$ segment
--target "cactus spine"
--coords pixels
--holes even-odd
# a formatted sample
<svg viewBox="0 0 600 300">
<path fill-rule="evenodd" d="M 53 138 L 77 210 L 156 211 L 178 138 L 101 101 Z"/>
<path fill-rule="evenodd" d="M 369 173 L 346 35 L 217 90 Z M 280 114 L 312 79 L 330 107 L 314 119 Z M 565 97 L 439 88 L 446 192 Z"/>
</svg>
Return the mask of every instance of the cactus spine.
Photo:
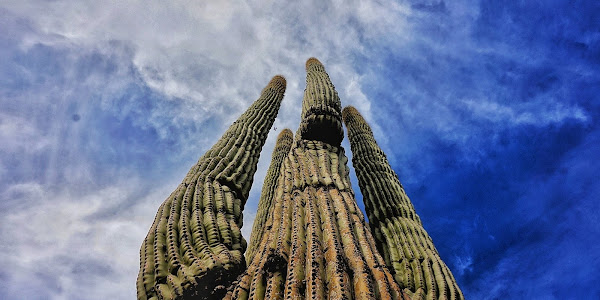
<svg viewBox="0 0 600 300">
<path fill-rule="evenodd" d="M 271 163 L 269 167 L 264 181 L 256 215 L 251 234 L 249 245 L 245 255 L 247 260 L 251 260 L 257 249 L 263 233 L 268 213 L 271 209 L 276 190 L 278 180 L 282 163 L 290 150 L 293 140 L 293 133 L 288 129 L 284 129 L 278 136 L 274 150 L 273 150 Z"/>
<path fill-rule="evenodd" d="M 388 267 L 393 270 L 396 281 L 414 299 L 464 299 L 462 294 L 450 270 L 441 259 L 430 237 L 423 227 L 420 219 L 417 215 L 396 174 L 390 166 L 384 153 L 377 144 L 369 126 L 357 110 L 353 107 L 346 107 L 343 111 L 343 118 L 347 128 L 353 157 L 353 161 L 368 216 L 371 229 Z"/>
<path fill-rule="evenodd" d="M 200 158 L 197 164 L 192 167 L 183 181 L 159 208 L 153 224 L 140 249 L 140 270 L 137 281 L 137 294 L 139 299 L 221 298 L 225 292 L 225 288 L 245 269 L 245 261 L 243 255 L 246 245 L 240 231 L 242 224 L 242 211 L 249 193 L 261 149 L 277 114 L 287 84 L 282 76 L 275 76 L 263 90 L 261 95 L 239 119 L 233 123 L 218 142 Z"/>
<path fill-rule="evenodd" d="M 375 242 L 356 203 L 349 179 L 349 171 L 346 157 L 340 143 L 343 137 L 339 98 L 323 66 L 318 60 L 312 58 L 307 61 L 307 86 L 304 95 L 301 124 L 289 155 L 283 160 L 272 204 L 259 243 L 246 271 L 232 287 L 225 299 L 402 299 L 404 295 L 376 249 Z"/>
</svg>

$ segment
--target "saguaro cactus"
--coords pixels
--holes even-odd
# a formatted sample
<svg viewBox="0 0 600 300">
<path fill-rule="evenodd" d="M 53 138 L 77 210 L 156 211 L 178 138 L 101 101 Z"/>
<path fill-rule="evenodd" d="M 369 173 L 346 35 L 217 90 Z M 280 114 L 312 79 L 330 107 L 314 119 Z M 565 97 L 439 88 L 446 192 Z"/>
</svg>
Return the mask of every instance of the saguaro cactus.
<svg viewBox="0 0 600 300">
<path fill-rule="evenodd" d="M 306 87 L 302 104 L 301 122 L 294 140 L 289 128 L 280 133 L 264 183 L 248 252 L 243 256 L 246 245 L 240 231 L 243 207 L 248 196 L 260 151 L 279 108 L 285 88 L 285 80 L 279 76 L 274 77 L 258 99 L 226 132 L 223 136 L 192 168 L 179 186 L 160 207 L 153 224 L 140 250 L 140 270 L 137 281 L 138 299 L 290 299 L 464 299 L 451 273 L 438 254 L 397 177 L 375 140 L 370 128 L 356 109 L 349 107 L 341 113 L 340 99 L 323 65 L 313 57 L 306 62 Z M 346 156 L 340 144 L 343 138 L 342 115 L 347 127 L 356 171 L 370 222 L 369 226 L 357 206 L 350 182 Z"/>
<path fill-rule="evenodd" d="M 379 250 L 383 253 L 387 266 L 394 271 L 394 277 L 399 285 L 414 299 L 464 299 L 462 294 L 451 272 L 441 259 L 430 237 L 425 230 L 402 186 L 396 174 L 390 166 L 385 155 L 376 142 L 368 124 L 354 107 L 346 107 L 343 111 L 343 118 L 347 128 L 353 157 L 353 161 L 369 220 L 369 224 L 377 242 Z"/>
<path fill-rule="evenodd" d="M 245 255 L 247 259 L 251 259 L 254 255 L 257 249 L 263 233 L 265 224 L 267 220 L 268 213 L 271 209 L 274 196 L 276 191 L 277 183 L 280 173 L 281 166 L 284 159 L 290 150 L 293 140 L 293 133 L 288 129 L 284 129 L 278 136 L 275 147 L 272 154 L 272 160 L 265 177 L 256 215 L 251 234 L 249 245 Z"/>
<path fill-rule="evenodd" d="M 247 270 L 227 295 L 228 299 L 401 299 L 403 294 L 376 248 L 374 240 L 356 203 L 348 176 L 347 159 L 339 143 L 343 138 L 339 98 L 323 66 L 318 60 L 312 58 L 307 61 L 307 85 L 303 100 L 301 125 L 289 155 L 283 161 L 275 193 L 260 242 Z"/>
<path fill-rule="evenodd" d="M 207 298 L 220 299 L 225 292 L 225 288 L 246 268 L 243 254 L 247 244 L 239 231 L 242 224 L 242 210 L 246 201 L 256 168 L 260 152 L 276 116 L 287 84 L 282 76 L 275 76 L 263 90 L 261 95 L 239 119 L 232 124 L 222 137 L 191 169 L 180 185 L 161 205 L 150 230 L 141 247 L 140 254 L 140 270 L 137 282 L 138 299 L 172 299 L 189 298 L 200 299 Z"/>
</svg>

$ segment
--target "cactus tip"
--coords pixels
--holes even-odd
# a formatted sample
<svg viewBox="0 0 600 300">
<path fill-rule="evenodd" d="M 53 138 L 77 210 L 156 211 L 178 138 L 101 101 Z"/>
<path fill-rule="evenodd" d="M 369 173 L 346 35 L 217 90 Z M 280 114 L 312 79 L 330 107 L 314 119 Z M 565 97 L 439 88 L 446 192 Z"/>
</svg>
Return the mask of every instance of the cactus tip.
<svg viewBox="0 0 600 300">
<path fill-rule="evenodd" d="M 275 75 L 271 80 L 268 85 L 271 86 L 280 86 L 285 88 L 286 86 L 286 78 L 281 75 Z"/>
<path fill-rule="evenodd" d="M 349 119 L 350 118 L 358 116 L 361 116 L 357 109 L 355 107 L 351 106 L 346 106 L 342 111 L 342 118 L 345 124 L 346 123 L 347 123 Z"/>
<path fill-rule="evenodd" d="M 280 132 L 278 136 L 278 140 L 282 138 L 289 137 L 289 138 L 293 138 L 293 133 L 290 129 L 286 128 Z"/>
<path fill-rule="evenodd" d="M 310 57 L 306 62 L 306 69 L 308 70 L 311 65 L 315 64 L 321 66 L 322 66 L 322 64 L 317 58 L 313 57 Z"/>
</svg>

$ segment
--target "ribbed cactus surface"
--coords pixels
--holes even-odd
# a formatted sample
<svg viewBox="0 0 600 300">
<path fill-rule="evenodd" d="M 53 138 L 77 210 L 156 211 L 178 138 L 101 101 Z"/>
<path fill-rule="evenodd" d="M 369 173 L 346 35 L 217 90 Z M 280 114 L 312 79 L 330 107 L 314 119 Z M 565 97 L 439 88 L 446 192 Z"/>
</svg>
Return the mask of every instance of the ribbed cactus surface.
<svg viewBox="0 0 600 300">
<path fill-rule="evenodd" d="M 374 235 L 379 249 L 382 253 L 389 268 L 393 270 L 396 281 L 413 299 L 464 299 L 462 294 L 451 272 L 441 259 L 430 237 L 423 227 L 421 221 L 417 215 L 396 174 L 391 168 L 385 155 L 376 142 L 370 127 L 356 109 L 352 107 L 346 107 L 343 112 L 343 118 L 347 128 L 353 157 L 353 163 L 359 183 L 365 205 L 370 227 Z"/>
<path fill-rule="evenodd" d="M 200 158 L 197 164 L 192 167 L 183 181 L 159 208 L 152 226 L 141 247 L 140 254 L 140 270 L 137 281 L 137 299 L 221 299 L 230 283 L 245 269 L 245 260 L 243 254 L 247 245 L 240 232 L 242 224 L 242 211 L 250 190 L 261 149 L 277 114 L 287 84 L 282 76 L 275 76 L 263 90 L 261 95 L 238 120 L 233 123 L 218 142 Z"/>
<path fill-rule="evenodd" d="M 349 107 L 342 112 L 340 99 L 323 65 L 314 57 L 306 62 L 306 87 L 302 104 L 301 122 L 295 137 L 289 129 L 283 130 L 278 137 L 263 187 L 247 253 L 245 241 L 241 235 L 242 213 L 256 169 L 260 151 L 277 114 L 285 88 L 285 78 L 278 76 L 274 77 L 258 99 L 225 133 L 221 139 L 193 166 L 178 188 L 164 201 L 140 250 L 141 262 L 137 283 L 138 299 L 259 299 L 464 299 L 450 271 L 441 259 L 398 179 L 375 140 L 369 126 L 355 108 Z M 342 117 L 347 127 L 356 171 L 370 223 L 366 222 L 356 202 L 349 178 L 348 160 L 340 144 L 343 138 Z"/>
<path fill-rule="evenodd" d="M 309 58 L 306 63 L 307 76 L 306 79 L 306 87 L 302 104 L 301 122 L 297 133 L 302 139 L 311 140 L 323 141 L 333 145 L 339 145 L 343 138 L 343 134 L 341 114 L 341 103 L 338 95 L 328 75 L 325 71 L 324 66 L 315 58 Z"/>
<path fill-rule="evenodd" d="M 337 94 L 324 68 L 318 60 L 310 59 L 307 63 L 307 85 L 303 102 L 302 119 L 298 134 L 290 152 L 283 162 L 269 213 L 256 251 L 252 256 L 247 270 L 232 288 L 225 299 L 403 299 L 403 294 L 376 248 L 375 242 L 356 203 L 350 183 L 346 157 L 340 143 L 342 138 L 340 104 Z"/>
<path fill-rule="evenodd" d="M 282 164 L 284 159 L 288 154 L 291 148 L 293 140 L 293 133 L 288 129 L 284 129 L 278 136 L 274 150 L 273 150 L 271 163 L 267 171 L 264 181 L 256 215 L 251 234 L 249 245 L 245 255 L 247 260 L 251 260 L 255 253 L 262 237 L 267 219 L 268 213 L 271 209 L 276 190 Z"/>
</svg>

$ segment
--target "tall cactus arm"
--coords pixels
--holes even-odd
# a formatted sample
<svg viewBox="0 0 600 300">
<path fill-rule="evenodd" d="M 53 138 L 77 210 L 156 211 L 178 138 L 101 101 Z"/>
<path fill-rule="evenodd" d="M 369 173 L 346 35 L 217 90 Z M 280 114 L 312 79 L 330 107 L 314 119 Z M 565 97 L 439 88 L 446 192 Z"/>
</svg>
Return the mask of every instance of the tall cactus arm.
<svg viewBox="0 0 600 300">
<path fill-rule="evenodd" d="M 318 60 L 311 58 L 307 63 L 307 86 L 303 101 L 302 118 L 299 130 L 291 150 L 283 162 L 275 193 L 260 242 L 249 263 L 247 270 L 232 287 L 225 299 L 406 299 L 376 248 L 374 239 L 356 203 L 349 179 L 347 159 L 340 144 L 343 134 L 341 130 L 341 111 L 339 99 L 323 66 Z"/>
<path fill-rule="evenodd" d="M 306 63 L 306 87 L 302 104 L 301 122 L 297 133 L 302 139 L 322 141 L 335 146 L 340 144 L 343 137 L 343 133 L 341 115 L 341 103 L 338 95 L 324 67 L 318 59 L 314 58 L 309 58 Z"/>
<path fill-rule="evenodd" d="M 423 227 L 421 221 L 417 215 L 396 174 L 391 168 L 385 155 L 376 142 L 370 127 L 354 107 L 349 106 L 343 109 L 342 116 L 347 128 L 353 157 L 353 163 L 362 193 L 371 230 L 377 242 L 378 249 L 383 253 L 387 266 L 393 270 L 396 282 L 409 294 L 415 299 L 464 299 L 463 295 L 449 269 L 440 257 L 430 237 Z"/>
<path fill-rule="evenodd" d="M 245 269 L 245 261 L 243 255 L 246 245 L 240 231 L 242 223 L 242 211 L 249 193 L 261 149 L 277 114 L 287 84 L 282 76 L 275 76 L 263 90 L 260 97 L 229 128 L 218 142 L 200 158 L 177 188 L 162 204 L 157 213 L 153 224 L 140 249 L 140 269 L 137 281 L 137 299 L 221 299 L 227 286 Z"/>
<path fill-rule="evenodd" d="M 274 196 L 276 191 L 277 183 L 280 173 L 281 166 L 284 159 L 288 154 L 291 148 L 293 140 L 293 135 L 292 131 L 288 129 L 284 129 L 278 136 L 275 147 L 272 154 L 272 159 L 264 180 L 257 211 L 252 230 L 248 249 L 245 254 L 247 260 L 250 260 L 254 255 L 257 249 L 263 233 L 268 213 L 271 209 Z"/>
</svg>

